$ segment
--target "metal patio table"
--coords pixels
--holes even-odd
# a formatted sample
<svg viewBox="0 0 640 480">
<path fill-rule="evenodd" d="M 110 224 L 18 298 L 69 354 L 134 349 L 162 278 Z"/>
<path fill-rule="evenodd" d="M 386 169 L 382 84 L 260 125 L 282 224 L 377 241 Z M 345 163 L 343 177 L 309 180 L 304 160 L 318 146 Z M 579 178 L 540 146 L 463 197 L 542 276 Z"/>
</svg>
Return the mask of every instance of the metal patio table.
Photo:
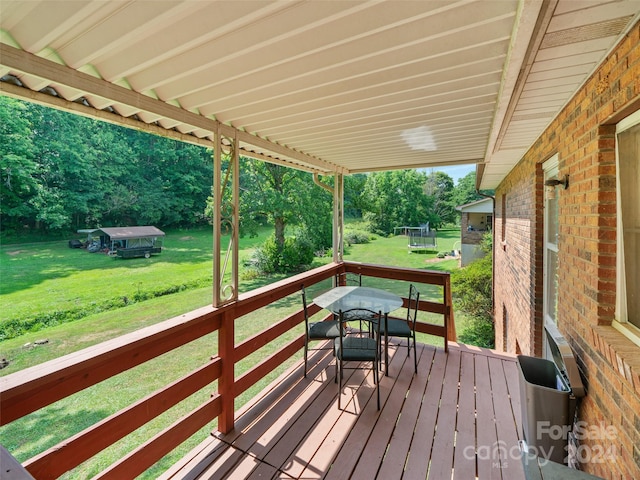
<svg viewBox="0 0 640 480">
<path fill-rule="evenodd" d="M 400 296 L 378 288 L 355 286 L 338 286 L 314 298 L 314 303 L 319 306 L 328 310 L 337 315 L 342 311 L 360 308 L 366 309 L 387 314 L 403 306 L 403 301 Z M 385 375 L 388 375 L 388 343 L 387 326 L 385 323 Z"/>
</svg>

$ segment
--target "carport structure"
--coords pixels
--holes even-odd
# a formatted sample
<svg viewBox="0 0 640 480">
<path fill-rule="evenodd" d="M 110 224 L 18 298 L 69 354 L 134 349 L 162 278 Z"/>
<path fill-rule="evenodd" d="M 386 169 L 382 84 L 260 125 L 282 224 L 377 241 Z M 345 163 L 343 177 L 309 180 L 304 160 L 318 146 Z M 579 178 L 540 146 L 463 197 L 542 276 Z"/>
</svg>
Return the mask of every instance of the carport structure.
<svg viewBox="0 0 640 480">
<path fill-rule="evenodd" d="M 219 352 L 195 371 L 28 461 L 28 468 L 45 478 L 59 475 L 112 444 L 193 392 L 218 380 L 218 389 L 210 399 L 100 474 L 103 479 L 135 476 L 216 416 L 221 440 L 202 447 L 203 456 L 215 455 L 222 443 L 228 455 L 245 455 L 265 468 L 275 465 L 264 460 L 264 435 L 280 436 L 277 422 L 268 432 L 258 431 L 256 444 L 242 448 L 227 434 L 235 429 L 234 398 L 302 348 L 302 338 L 295 339 L 241 376 L 234 377 L 234 364 L 303 320 L 300 310 L 253 338 L 234 344 L 234 320 L 347 269 L 368 276 L 436 285 L 444 291 L 442 303 L 425 302 L 420 309 L 443 314 L 446 328 L 437 331 L 447 341 L 446 321 L 451 315 L 448 275 L 342 262 L 342 178 L 351 173 L 476 163 L 479 188 L 493 188 L 502 180 L 623 35 L 638 22 L 638 1 L 341 1 L 81 1 L 75 2 L 2 0 L 0 20 L 0 89 L 1 93 L 215 149 L 215 225 L 228 224 L 233 232 L 226 257 L 216 228 L 213 306 L 198 310 L 2 380 L 2 422 L 7 423 L 212 332 L 218 332 Z M 238 155 L 286 165 L 319 175 L 334 175 L 334 263 L 240 296 L 237 292 Z M 444 383 L 447 388 L 430 396 L 440 422 L 434 437 L 448 433 L 426 462 L 453 476 L 456 458 L 477 476 L 515 478 L 523 472 L 502 471 L 503 463 L 483 465 L 478 453 L 478 433 L 496 433 L 487 446 L 517 442 L 519 398 L 513 383 L 514 358 L 462 348 L 445 359 L 438 350 L 423 347 L 421 357 L 435 374 L 425 388 Z M 320 359 L 312 383 L 302 384 L 297 369 L 262 399 L 290 398 L 282 389 L 291 386 L 295 392 L 326 388 L 328 403 L 278 404 L 259 400 L 238 415 L 238 419 L 285 418 L 286 408 L 311 408 L 319 419 L 339 415 L 331 402 L 335 397 Z M 363 459 L 362 468 L 374 466 L 363 452 L 407 449 L 410 438 L 386 431 L 387 445 L 371 434 L 375 426 L 358 410 L 365 425 L 352 434 L 356 443 L 366 435 L 376 443 L 351 450 Z M 407 396 L 390 395 L 385 407 L 410 419 L 423 405 L 402 403 Z M 203 471 L 198 452 L 171 471 L 178 476 Z M 404 377 L 402 358 L 396 357 L 396 378 L 415 390 L 416 384 Z M 453 451 L 454 429 L 459 447 L 468 440 L 472 448 Z M 232 271 L 230 284 L 222 284 L 226 264 Z M 231 204 L 221 203 L 226 188 L 233 192 Z M 222 172 L 222 155 L 229 157 L 229 171 Z M 297 450 L 279 457 L 285 466 Z M 309 471 L 321 477 L 325 472 L 312 464 Z M 286 431 L 305 436 L 301 426 Z M 271 476 L 287 473 L 281 465 Z M 390 393 L 392 380 L 382 386 Z M 296 446 L 286 438 L 280 445 Z M 332 458 L 337 462 L 352 452 Z"/>
</svg>

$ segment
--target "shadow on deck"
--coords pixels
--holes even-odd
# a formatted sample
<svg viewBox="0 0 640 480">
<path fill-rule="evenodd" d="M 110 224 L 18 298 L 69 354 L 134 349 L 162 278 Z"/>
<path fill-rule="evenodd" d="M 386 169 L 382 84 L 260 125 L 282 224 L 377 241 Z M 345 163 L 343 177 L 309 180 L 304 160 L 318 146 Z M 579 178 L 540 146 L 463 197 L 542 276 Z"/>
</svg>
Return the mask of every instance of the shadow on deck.
<svg viewBox="0 0 640 480">
<path fill-rule="evenodd" d="M 406 346 L 392 346 L 389 375 L 381 380 L 381 411 L 376 410 L 375 391 L 370 372 L 355 370 L 347 380 L 342 393 L 343 410 L 338 410 L 333 358 L 317 352 L 311 361 L 315 363 L 305 380 L 302 374 L 302 364 L 297 364 L 236 413 L 235 430 L 224 436 L 217 431 L 164 474 L 164 479 L 222 479 L 226 478 L 317 479 L 402 479 L 524 479 L 518 446 L 521 423 L 516 356 L 450 342 L 449 354 L 441 348 L 418 344 L 418 375 L 413 376 L 413 361 L 406 356 Z"/>
</svg>

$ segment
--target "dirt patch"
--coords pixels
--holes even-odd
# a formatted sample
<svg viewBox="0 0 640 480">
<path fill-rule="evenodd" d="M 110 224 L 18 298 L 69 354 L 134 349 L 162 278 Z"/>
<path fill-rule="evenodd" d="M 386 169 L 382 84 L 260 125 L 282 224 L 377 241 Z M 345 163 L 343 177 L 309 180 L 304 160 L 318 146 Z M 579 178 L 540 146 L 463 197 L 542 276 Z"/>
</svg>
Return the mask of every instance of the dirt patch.
<svg viewBox="0 0 640 480">
<path fill-rule="evenodd" d="M 461 258 L 460 256 L 453 257 L 449 256 L 448 256 L 444 258 L 437 258 L 437 257 L 425 260 L 424 262 L 427 264 L 432 264 L 445 261 L 448 260 L 455 259 L 453 260 L 458 260 L 458 266 L 460 266 Z"/>
<path fill-rule="evenodd" d="M 437 258 L 433 258 L 425 260 L 424 262 L 428 264 L 436 263 L 441 262 L 447 260 L 447 258 L 439 258 L 435 257 Z"/>
<path fill-rule="evenodd" d="M 26 253 L 26 250 L 16 250 L 12 251 L 6 251 L 7 255 L 13 256 L 18 255 L 24 253 Z"/>
<path fill-rule="evenodd" d="M 195 238 L 191 236 L 184 236 L 178 239 L 181 241 L 187 241 L 192 240 Z"/>
</svg>

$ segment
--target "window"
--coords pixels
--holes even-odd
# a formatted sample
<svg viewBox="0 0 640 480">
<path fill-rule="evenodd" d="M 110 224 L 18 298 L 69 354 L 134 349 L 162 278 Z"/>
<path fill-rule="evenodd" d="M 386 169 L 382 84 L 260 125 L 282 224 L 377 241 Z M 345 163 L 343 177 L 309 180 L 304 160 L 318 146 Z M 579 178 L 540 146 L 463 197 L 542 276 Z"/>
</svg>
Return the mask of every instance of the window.
<svg viewBox="0 0 640 480">
<path fill-rule="evenodd" d="M 617 233 L 617 279 L 616 318 L 620 324 L 613 324 L 639 344 L 640 342 L 640 279 L 640 211 L 640 110 L 617 125 Z"/>
<path fill-rule="evenodd" d="M 544 239 L 543 262 L 543 316 L 545 325 L 557 323 L 558 274 L 558 242 L 559 234 L 557 189 L 562 187 L 554 186 L 545 188 L 544 203 Z M 558 156 L 557 154 L 543 164 L 544 181 L 558 177 Z M 552 358 L 546 342 L 546 335 L 543 334 L 543 358 Z"/>
</svg>

